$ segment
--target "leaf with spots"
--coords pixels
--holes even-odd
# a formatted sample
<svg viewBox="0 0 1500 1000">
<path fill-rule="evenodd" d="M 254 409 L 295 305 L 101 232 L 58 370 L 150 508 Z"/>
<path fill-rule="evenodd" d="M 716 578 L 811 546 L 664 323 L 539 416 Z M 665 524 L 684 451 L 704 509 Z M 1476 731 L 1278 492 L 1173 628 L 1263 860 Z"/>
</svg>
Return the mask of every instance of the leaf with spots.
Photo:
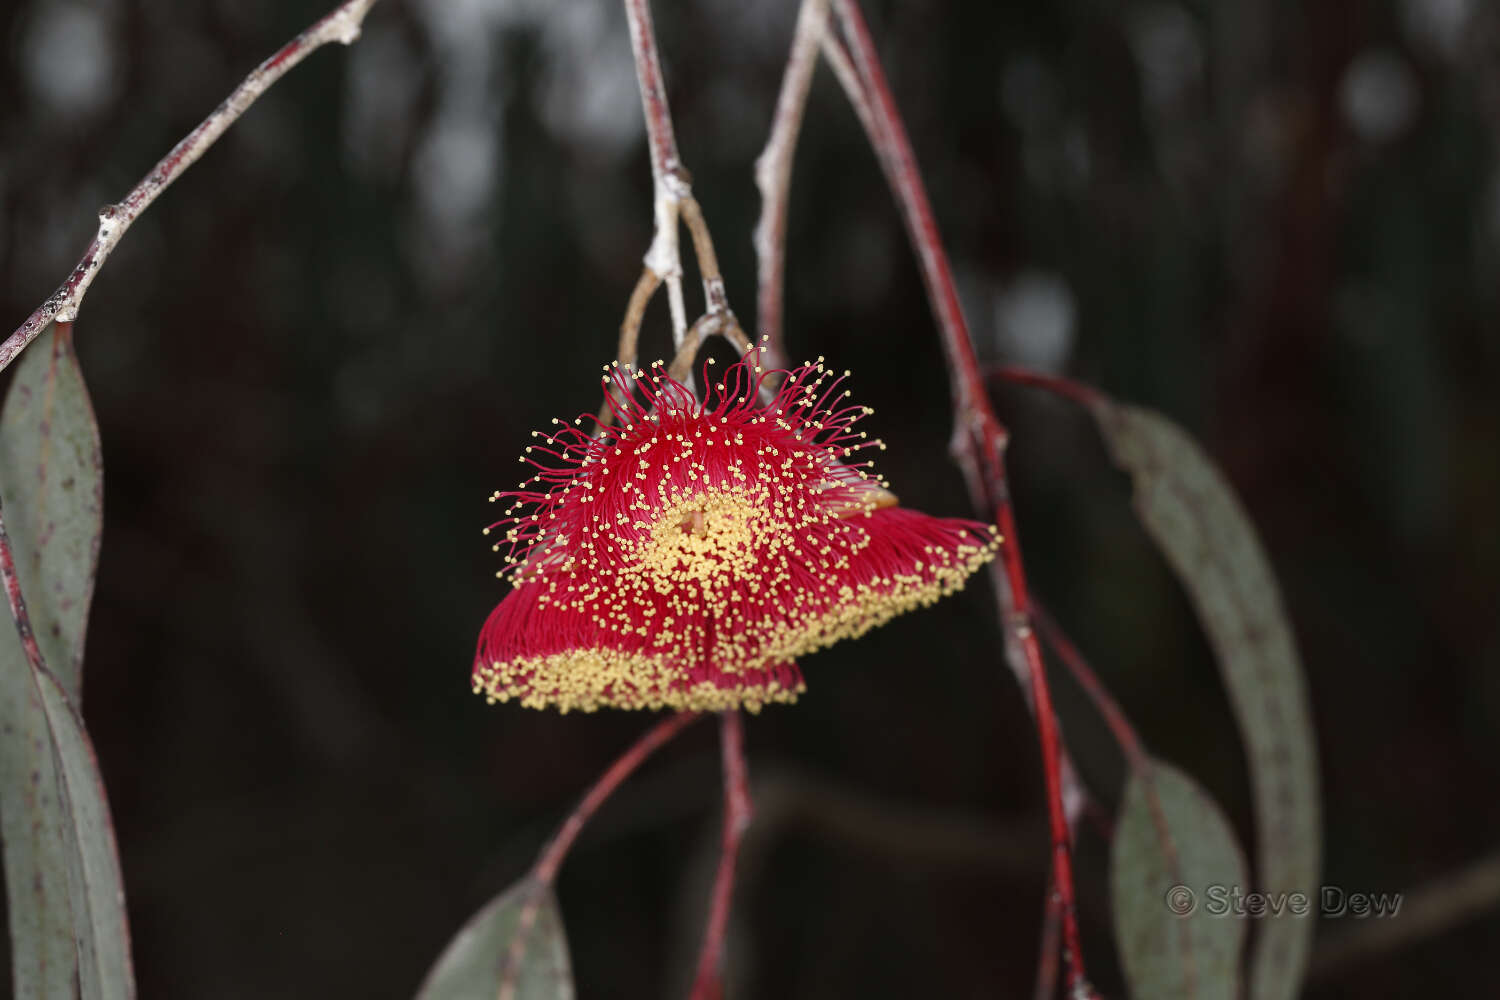
<svg viewBox="0 0 1500 1000">
<path fill-rule="evenodd" d="M 1114 459 L 1133 478 L 1136 511 L 1184 586 L 1213 649 L 1247 750 L 1255 811 L 1257 890 L 1277 897 L 1299 892 L 1315 899 L 1321 866 L 1319 784 L 1314 737 L 1305 679 L 1272 570 L 1249 519 L 1227 482 L 1191 437 L 1159 415 L 1090 394 L 1086 397 Z M 1253 1000 L 1279 1000 L 1297 995 L 1306 965 L 1314 921 L 1285 913 L 1259 922 L 1250 966 L 1249 995 Z"/>
<path fill-rule="evenodd" d="M 571 1000 L 575 995 L 568 950 L 556 898 L 551 890 L 525 878 L 505 891 L 476 913 L 447 946 L 420 987 L 416 1000 L 465 1000 L 478 997 L 493 998 L 500 996 L 502 975 L 516 937 L 521 930 L 522 913 L 536 892 L 541 892 L 533 922 L 527 930 L 518 970 L 513 979 L 513 1000 Z"/>
<path fill-rule="evenodd" d="M 7 612 L 0 621 L 0 836 L 3 840 L 14 996 L 20 1000 L 72 996 L 76 969 L 65 816 L 47 717 L 31 675 L 32 671 Z"/>
<path fill-rule="evenodd" d="M 102 524 L 102 465 L 99 433 L 92 406 L 72 344 L 71 328 L 54 326 L 36 339 L 19 361 L 0 416 L 0 495 L 14 550 L 16 566 L 36 637 L 45 661 L 74 704 L 81 704 L 81 669 L 85 631 L 94 583 Z"/>
<path fill-rule="evenodd" d="M 82 722 L 57 681 L 47 674 L 38 674 L 36 680 L 47 720 L 51 730 L 61 809 L 80 993 L 84 1000 L 130 1000 L 135 994 L 123 884 L 108 804 L 93 748 Z"/>
<path fill-rule="evenodd" d="M 1247 928 L 1246 921 L 1215 913 L 1211 888 L 1244 887 L 1248 880 L 1245 859 L 1229 823 L 1207 793 L 1184 773 L 1163 762 L 1151 762 L 1133 772 L 1127 785 L 1111 847 L 1111 899 L 1120 956 L 1133 997 L 1166 999 L 1233 1000 L 1241 994 L 1239 965 Z"/>
<path fill-rule="evenodd" d="M 90 744 L 78 715 L 83 640 L 98 551 L 101 505 L 98 431 L 67 328 L 53 328 L 38 338 L 17 366 L 0 419 L 0 490 L 18 582 L 46 671 L 34 670 L 14 627 L 0 627 L 0 821 L 8 892 L 14 994 L 19 997 L 131 998 L 134 994 L 121 878 L 105 794 Z"/>
</svg>

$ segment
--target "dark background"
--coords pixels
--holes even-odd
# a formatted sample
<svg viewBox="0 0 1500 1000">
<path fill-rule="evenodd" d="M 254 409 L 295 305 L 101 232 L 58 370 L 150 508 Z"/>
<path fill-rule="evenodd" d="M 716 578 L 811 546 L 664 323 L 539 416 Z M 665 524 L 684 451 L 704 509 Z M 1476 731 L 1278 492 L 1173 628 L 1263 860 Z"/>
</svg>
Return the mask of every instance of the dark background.
<svg viewBox="0 0 1500 1000">
<path fill-rule="evenodd" d="M 649 176 L 621 12 L 607 0 L 384 1 L 354 49 L 324 49 L 286 78 L 136 224 L 96 283 L 76 328 L 106 453 L 106 534 L 88 645 L 85 704 L 117 822 L 143 997 L 406 996 L 467 915 L 520 874 L 571 801 L 651 720 L 638 714 L 559 715 L 484 704 L 467 685 L 476 629 L 503 591 L 481 529 L 531 429 L 590 408 L 650 232 Z M 1483 2 L 1220 3 L 866 3 L 986 357 L 1060 370 L 1170 415 L 1199 436 L 1241 493 L 1277 568 L 1309 676 L 1326 796 L 1326 882 L 1351 890 L 1408 891 L 1494 850 L 1500 838 L 1500 295 L 1500 14 Z M 736 996 L 1029 996 L 1046 872 L 1040 769 L 1031 724 L 1002 659 L 987 580 L 957 598 L 807 660 L 808 694 L 748 721 L 749 760 L 768 814 L 738 895 L 732 947 Z M 8 331 L 55 287 L 89 241 L 97 206 L 119 198 L 255 64 L 324 11 L 327 2 L 27 1 L 0 8 L 0 313 Z M 1244 759 L 1213 664 L 1183 594 L 1129 512 L 1128 492 L 1083 416 L 1030 390 L 998 388 L 1033 587 L 1089 655 L 1153 749 L 1209 786 L 1250 843 Z M 881 466 L 906 504 L 944 515 L 968 512 L 947 452 L 949 399 L 930 314 L 894 208 L 855 121 L 826 69 L 819 69 L 796 166 L 789 242 L 788 345 L 848 367 L 888 449 Z M 682 996 L 701 924 L 720 793 L 713 727 L 701 724 L 665 750 L 603 811 L 565 866 L 559 886 L 581 997 Z M 717 239 L 735 309 L 754 320 L 752 162 L 764 139 L 791 31 L 794 3 L 693 0 L 655 8 L 680 144 Z M 1328 970 L 1308 986 L 1311 997 L 1442 995 L 1492 984 L 1500 920 L 1492 913 L 1399 951 Z M 1121 987 L 1109 937 L 1105 839 L 1091 822 L 1079 843 L 1084 940 L 1100 987 Z M 1087 781 L 1112 808 L 1123 776 L 1117 753 L 1070 681 L 1057 681 L 1063 717 Z M 649 315 L 646 355 L 666 353 L 665 307 Z"/>
</svg>

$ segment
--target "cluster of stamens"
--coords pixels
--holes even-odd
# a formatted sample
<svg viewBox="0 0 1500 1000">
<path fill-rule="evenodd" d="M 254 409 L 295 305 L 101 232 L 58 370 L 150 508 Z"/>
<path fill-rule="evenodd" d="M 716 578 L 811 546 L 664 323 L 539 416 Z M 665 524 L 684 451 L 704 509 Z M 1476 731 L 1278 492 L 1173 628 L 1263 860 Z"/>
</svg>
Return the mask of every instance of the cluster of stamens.
<svg viewBox="0 0 1500 1000">
<path fill-rule="evenodd" d="M 481 633 L 474 674 L 474 688 L 493 701 L 518 700 L 526 706 L 591 710 L 600 706 L 712 710 L 793 700 L 804 688 L 795 658 L 844 638 L 857 636 L 894 616 L 951 592 L 994 554 L 995 538 L 986 526 L 901 510 L 868 462 L 850 461 L 861 449 L 884 447 L 853 428 L 869 409 L 848 404 L 842 381 L 817 360 L 788 373 L 775 389 L 750 356 L 713 380 L 706 364 L 707 403 L 664 373 L 660 363 L 643 372 L 607 367 L 604 383 L 614 422 L 561 424 L 521 458 L 537 471 L 515 489 L 491 497 L 511 504 L 489 531 L 504 530 L 499 542 L 514 589 L 493 612 Z"/>
</svg>

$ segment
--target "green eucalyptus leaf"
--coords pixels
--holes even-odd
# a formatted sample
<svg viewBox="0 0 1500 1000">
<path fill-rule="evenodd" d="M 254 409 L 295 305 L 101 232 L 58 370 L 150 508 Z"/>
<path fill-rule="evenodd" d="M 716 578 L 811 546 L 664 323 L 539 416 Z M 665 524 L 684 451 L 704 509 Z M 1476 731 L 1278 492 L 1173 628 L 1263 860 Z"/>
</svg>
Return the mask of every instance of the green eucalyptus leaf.
<svg viewBox="0 0 1500 1000">
<path fill-rule="evenodd" d="M 1223 477 L 1193 440 L 1161 415 L 1098 398 L 1089 403 L 1116 463 L 1132 476 L 1137 512 L 1184 586 L 1214 651 L 1247 750 L 1255 813 L 1257 889 L 1276 899 L 1298 894 L 1317 899 L 1321 852 L 1318 766 L 1305 679 L 1269 561 L 1243 508 Z M 1259 921 L 1249 980 L 1251 1000 L 1285 1000 L 1299 993 L 1315 921 L 1283 911 Z"/>
<path fill-rule="evenodd" d="M 45 661 L 74 704 L 81 704 L 81 669 L 85 631 L 94 583 L 102 524 L 102 465 L 99 433 L 90 398 L 73 348 L 70 328 L 53 326 L 37 338 L 19 359 L 0 417 L 0 493 L 17 569 L 34 632 Z"/>
<path fill-rule="evenodd" d="M 66 807 L 62 799 L 47 714 L 7 609 L 0 612 L 0 836 L 3 840 L 14 996 L 19 1000 L 42 1000 L 73 995 L 77 963 L 69 883 L 70 862 L 66 829 Z"/>
<path fill-rule="evenodd" d="M 101 522 L 101 481 L 98 431 L 68 330 L 53 327 L 37 338 L 18 363 L 0 417 L 0 493 L 20 586 L 46 670 L 34 672 L 11 621 L 0 622 L 0 823 L 8 893 L 14 995 L 20 998 L 128 998 L 134 995 L 121 878 L 105 794 L 89 740 L 78 715 L 83 641 L 96 566 Z"/>
<path fill-rule="evenodd" d="M 1143 1000 L 1233 1000 L 1240 996 L 1240 959 L 1248 925 L 1246 918 L 1233 912 L 1227 902 L 1230 891 L 1247 885 L 1246 861 L 1229 824 L 1213 800 L 1191 778 L 1167 764 L 1157 762 L 1130 775 L 1111 847 L 1111 893 L 1116 935 L 1121 960 L 1132 995 Z"/>
<path fill-rule="evenodd" d="M 84 1000 L 130 1000 L 135 994 L 122 878 L 108 804 L 93 747 L 81 720 L 57 681 L 47 674 L 37 674 L 38 688 L 52 736 L 62 815 L 80 992 Z"/>
<path fill-rule="evenodd" d="M 498 997 L 503 968 L 519 928 L 520 916 L 528 901 L 540 892 L 535 919 L 527 935 L 515 985 L 514 1000 L 572 1000 L 575 994 L 567 945 L 557 901 L 550 887 L 543 887 L 528 878 L 507 889 L 474 915 L 445 948 L 418 991 L 417 1000 L 463 1000 Z"/>
</svg>

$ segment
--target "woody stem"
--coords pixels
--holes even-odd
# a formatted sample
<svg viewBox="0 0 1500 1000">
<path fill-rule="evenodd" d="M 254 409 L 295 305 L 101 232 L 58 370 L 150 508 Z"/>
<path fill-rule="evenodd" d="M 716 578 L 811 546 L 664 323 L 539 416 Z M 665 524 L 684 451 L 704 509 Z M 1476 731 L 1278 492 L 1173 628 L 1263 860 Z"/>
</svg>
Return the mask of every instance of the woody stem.
<svg viewBox="0 0 1500 1000">
<path fill-rule="evenodd" d="M 678 236 L 678 224 L 683 199 L 691 196 L 690 178 L 680 161 L 657 48 L 648 0 L 623 0 L 625 9 L 646 126 L 653 180 L 654 219 L 655 229 L 652 243 L 645 256 L 645 267 L 666 283 L 675 345 L 680 345 L 688 331 L 682 292 L 682 275 Z"/>
<path fill-rule="evenodd" d="M 81 259 L 60 287 L 0 345 L 0 370 L 4 369 L 52 320 L 72 323 L 89 288 L 104 263 L 134 221 L 244 113 L 256 99 L 314 50 L 330 43 L 351 44 L 358 38 L 364 18 L 376 0 L 346 0 L 257 66 L 213 112 L 173 147 L 120 202 L 101 208 L 97 233 Z"/>
</svg>

